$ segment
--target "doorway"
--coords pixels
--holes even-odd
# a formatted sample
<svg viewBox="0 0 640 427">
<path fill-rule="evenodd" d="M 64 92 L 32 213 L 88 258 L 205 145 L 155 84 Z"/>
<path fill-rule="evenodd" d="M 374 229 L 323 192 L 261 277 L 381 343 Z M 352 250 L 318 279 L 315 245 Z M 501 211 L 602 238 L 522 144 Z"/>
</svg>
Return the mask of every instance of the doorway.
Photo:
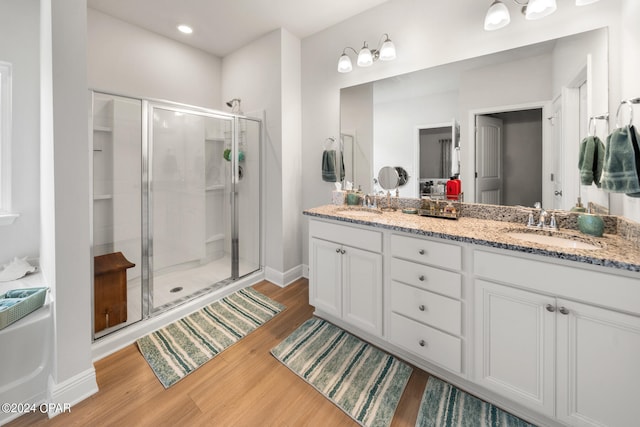
<svg viewBox="0 0 640 427">
<path fill-rule="evenodd" d="M 543 107 L 506 110 L 474 114 L 475 131 L 475 201 L 479 203 L 505 205 L 533 206 L 537 202 L 542 202 L 543 186 L 543 154 L 544 150 Z"/>
</svg>

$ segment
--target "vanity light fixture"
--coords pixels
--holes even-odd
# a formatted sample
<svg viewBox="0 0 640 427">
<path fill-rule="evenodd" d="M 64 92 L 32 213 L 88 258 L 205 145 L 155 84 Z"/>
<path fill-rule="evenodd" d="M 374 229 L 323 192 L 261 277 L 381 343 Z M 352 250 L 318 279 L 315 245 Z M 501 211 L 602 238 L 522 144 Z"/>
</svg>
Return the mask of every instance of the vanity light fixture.
<svg viewBox="0 0 640 427">
<path fill-rule="evenodd" d="M 359 52 L 351 47 L 345 47 L 342 54 L 339 59 L 337 68 L 339 73 L 347 73 L 353 70 L 351 58 L 346 53 L 348 49 L 352 50 L 357 56 L 357 65 L 361 67 L 367 67 L 372 65 L 377 60 L 388 61 L 396 58 L 396 52 L 395 47 L 388 34 L 384 33 L 380 40 L 379 47 L 376 49 L 370 49 L 366 41 L 363 44 L 363 46 Z"/>
<path fill-rule="evenodd" d="M 522 6 L 522 12 L 527 20 L 533 20 L 540 19 L 553 13 L 557 8 L 556 0 L 512 0 L 517 4 Z M 510 23 L 510 14 L 508 9 L 502 1 L 498 0 L 494 0 L 486 14 L 484 24 L 484 29 L 488 31 L 496 30 L 504 27 Z M 592 2 L 598 0 L 576 0 L 576 5 L 579 2 Z"/>
</svg>

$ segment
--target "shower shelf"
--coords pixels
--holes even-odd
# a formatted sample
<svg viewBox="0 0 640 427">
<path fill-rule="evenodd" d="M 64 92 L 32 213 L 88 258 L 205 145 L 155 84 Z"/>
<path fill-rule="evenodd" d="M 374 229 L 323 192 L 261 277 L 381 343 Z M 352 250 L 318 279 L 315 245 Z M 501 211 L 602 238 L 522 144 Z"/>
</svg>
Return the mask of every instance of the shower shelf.
<svg viewBox="0 0 640 427">
<path fill-rule="evenodd" d="M 224 190 L 225 186 L 224 184 L 220 184 L 216 185 L 211 185 L 206 187 L 206 191 L 219 191 Z"/>
<path fill-rule="evenodd" d="M 100 200 L 109 200 L 113 198 L 113 195 L 109 194 L 97 194 L 93 196 L 93 200 L 95 201 Z"/>
<path fill-rule="evenodd" d="M 206 137 L 205 140 L 207 142 L 216 142 L 223 143 L 225 142 L 225 138 L 223 137 Z"/>
</svg>

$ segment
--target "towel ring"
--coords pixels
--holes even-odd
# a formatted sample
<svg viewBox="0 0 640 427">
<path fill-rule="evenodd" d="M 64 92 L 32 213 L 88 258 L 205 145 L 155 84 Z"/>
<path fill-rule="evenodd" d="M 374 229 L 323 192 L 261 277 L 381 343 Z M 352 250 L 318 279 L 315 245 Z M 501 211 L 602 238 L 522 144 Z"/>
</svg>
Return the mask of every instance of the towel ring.
<svg viewBox="0 0 640 427">
<path fill-rule="evenodd" d="M 616 128 L 620 128 L 620 115 L 621 109 L 623 105 L 627 105 L 629 108 L 629 121 L 628 125 L 631 126 L 633 123 L 633 104 L 637 104 L 640 103 L 640 98 L 635 98 L 633 99 L 629 99 L 621 101 L 616 113 Z"/>
<path fill-rule="evenodd" d="M 601 120 L 608 121 L 609 117 L 608 113 L 604 114 L 590 117 L 588 123 L 587 135 L 590 136 L 596 136 L 597 132 L 597 120 Z M 593 132 L 592 129 L 592 124 L 593 126 Z"/>
<path fill-rule="evenodd" d="M 590 136 L 595 136 L 596 134 L 597 128 L 597 124 L 594 117 L 590 117 L 589 119 L 588 126 L 587 135 Z M 593 132 L 592 129 L 592 124 L 593 126 Z"/>
<path fill-rule="evenodd" d="M 326 138 L 323 144 L 323 148 L 326 150 L 331 148 L 335 143 L 336 141 L 334 137 L 329 137 L 327 138 Z"/>
</svg>

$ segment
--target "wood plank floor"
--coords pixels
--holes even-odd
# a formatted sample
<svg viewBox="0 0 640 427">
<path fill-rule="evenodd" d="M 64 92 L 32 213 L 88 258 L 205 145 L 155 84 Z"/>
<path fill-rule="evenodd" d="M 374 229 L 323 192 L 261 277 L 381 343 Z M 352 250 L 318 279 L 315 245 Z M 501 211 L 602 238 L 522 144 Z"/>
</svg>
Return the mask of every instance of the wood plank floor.
<svg viewBox="0 0 640 427">
<path fill-rule="evenodd" d="M 60 415 L 50 420 L 43 414 L 27 414 L 8 424 L 8 426 L 198 426 L 353 426 L 357 424 L 328 400 L 271 356 L 269 351 L 311 316 L 313 309 L 308 303 L 308 280 L 301 279 L 284 289 L 265 281 L 253 286 L 256 290 L 286 305 L 287 309 L 258 329 L 170 388 L 165 390 L 134 344 L 127 347 L 95 363 L 99 392 L 71 408 L 71 412 Z M 395 414 L 392 427 L 414 426 L 422 393 L 429 374 L 415 367 Z"/>
</svg>

